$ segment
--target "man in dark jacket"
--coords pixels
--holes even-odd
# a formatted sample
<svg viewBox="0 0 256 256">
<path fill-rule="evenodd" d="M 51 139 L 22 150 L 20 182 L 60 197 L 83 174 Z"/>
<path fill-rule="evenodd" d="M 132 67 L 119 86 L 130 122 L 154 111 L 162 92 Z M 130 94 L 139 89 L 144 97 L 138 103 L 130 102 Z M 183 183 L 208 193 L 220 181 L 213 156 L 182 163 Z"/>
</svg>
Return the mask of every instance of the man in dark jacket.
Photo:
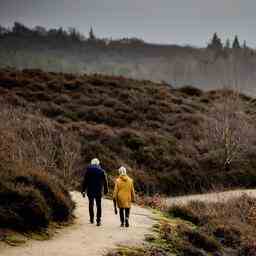
<svg viewBox="0 0 256 256">
<path fill-rule="evenodd" d="M 85 174 L 82 186 L 82 194 L 85 198 L 85 191 L 87 191 L 87 195 L 89 200 L 89 207 L 90 221 L 93 225 L 94 221 L 94 201 L 96 201 L 97 211 L 97 216 L 96 220 L 97 222 L 97 226 L 101 226 L 101 220 L 102 212 L 101 203 L 103 191 L 103 187 L 104 189 L 104 194 L 108 194 L 108 184 L 107 177 L 105 172 L 100 166 L 100 161 L 97 159 L 93 159 L 90 164 L 87 168 L 87 170 Z"/>
</svg>

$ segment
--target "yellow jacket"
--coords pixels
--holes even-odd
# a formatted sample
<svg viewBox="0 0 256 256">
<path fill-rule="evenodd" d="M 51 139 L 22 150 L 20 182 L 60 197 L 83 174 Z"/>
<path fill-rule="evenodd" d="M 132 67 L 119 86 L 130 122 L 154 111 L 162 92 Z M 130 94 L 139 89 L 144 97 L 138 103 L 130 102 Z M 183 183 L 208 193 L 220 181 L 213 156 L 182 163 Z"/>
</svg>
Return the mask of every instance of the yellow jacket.
<svg viewBox="0 0 256 256">
<path fill-rule="evenodd" d="M 132 203 L 135 199 L 135 193 L 134 189 L 133 180 L 129 177 L 126 175 L 122 175 L 117 178 L 115 183 L 115 187 L 113 195 L 113 199 L 116 200 L 117 204 L 119 208 L 131 208 L 131 201 Z"/>
</svg>

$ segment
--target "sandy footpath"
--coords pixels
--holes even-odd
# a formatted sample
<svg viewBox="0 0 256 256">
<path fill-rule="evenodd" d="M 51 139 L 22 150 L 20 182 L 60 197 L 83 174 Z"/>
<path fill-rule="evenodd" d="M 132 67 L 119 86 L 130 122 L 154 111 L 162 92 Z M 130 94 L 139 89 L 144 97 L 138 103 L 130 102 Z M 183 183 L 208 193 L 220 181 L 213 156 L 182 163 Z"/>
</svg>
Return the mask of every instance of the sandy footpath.
<svg viewBox="0 0 256 256">
<path fill-rule="evenodd" d="M 73 198 L 77 204 L 75 215 L 77 218 L 75 224 L 69 227 L 63 229 L 51 239 L 47 241 L 30 241 L 22 246 L 16 247 L 12 247 L 5 245 L 1 245 L 0 250 L 0 255 L 3 256 L 98 256 L 103 255 L 110 249 L 115 248 L 118 244 L 129 245 L 143 243 L 144 235 L 150 233 L 153 223 L 153 216 L 151 211 L 137 206 L 133 206 L 130 219 L 131 225 L 130 229 L 118 227 L 120 226 L 118 217 L 114 214 L 112 201 L 108 200 L 103 200 L 103 212 L 102 227 L 96 227 L 96 225 L 89 224 L 88 205 L 87 198 L 83 199 L 80 193 L 72 193 Z"/>
<path fill-rule="evenodd" d="M 0 250 L 0 255 L 3 256 L 103 256 L 108 250 L 113 249 L 118 245 L 134 245 L 142 243 L 145 235 L 151 232 L 151 229 L 154 222 L 152 211 L 133 205 L 131 217 L 131 227 L 128 229 L 119 227 L 119 221 L 118 216 L 114 215 L 112 201 L 108 200 L 103 200 L 103 225 L 100 227 L 96 227 L 95 225 L 89 224 L 88 205 L 87 199 L 82 198 L 81 194 L 76 192 L 71 194 L 77 205 L 75 215 L 77 218 L 74 225 L 60 230 L 61 231 L 50 240 L 46 241 L 38 241 L 32 240 L 22 246 L 16 247 L 11 247 L 7 245 L 1 245 Z M 256 197 L 256 190 L 237 190 L 219 193 L 215 193 L 176 197 L 167 199 L 167 205 L 180 204 L 185 204 L 193 200 L 212 202 L 224 202 L 231 198 L 238 197 L 244 194 L 254 197 Z"/>
</svg>

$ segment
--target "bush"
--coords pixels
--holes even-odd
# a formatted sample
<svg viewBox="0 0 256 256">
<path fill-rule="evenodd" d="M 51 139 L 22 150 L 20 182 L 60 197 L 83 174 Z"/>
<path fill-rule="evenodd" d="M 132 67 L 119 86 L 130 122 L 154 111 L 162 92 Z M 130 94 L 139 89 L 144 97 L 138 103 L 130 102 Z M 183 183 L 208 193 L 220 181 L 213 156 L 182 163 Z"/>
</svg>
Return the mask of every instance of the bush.
<svg viewBox="0 0 256 256">
<path fill-rule="evenodd" d="M 187 238 L 189 242 L 195 246 L 195 247 L 200 248 L 208 252 L 215 252 L 220 250 L 220 245 L 214 238 L 210 237 L 207 235 L 195 230 L 189 230 L 184 233 L 184 234 Z"/>
<path fill-rule="evenodd" d="M 239 256 L 255 256 L 256 254 L 256 241 L 249 241 L 240 249 L 239 254 Z"/>
<path fill-rule="evenodd" d="M 2 174 L 1 170 L 0 175 L 1 180 L 0 187 L 0 202 L 1 206 L 0 211 L 0 226 L 3 228 L 11 228 L 20 231 L 24 231 L 37 230 L 43 228 L 47 228 L 51 221 L 60 222 L 66 222 L 70 220 L 75 206 L 69 194 L 60 182 L 42 171 L 36 173 L 32 171 L 26 171 L 22 174 L 16 171 L 10 171 L 6 174 Z"/>
<path fill-rule="evenodd" d="M 240 246 L 241 242 L 241 233 L 239 229 L 237 228 L 232 227 L 223 225 L 223 226 L 217 226 L 213 233 L 216 238 L 224 245 L 227 247 L 229 247 L 236 248 Z"/>
<path fill-rule="evenodd" d="M 6 106 L 2 106 L 0 113 L 1 120 L 0 127 L 0 227 L 20 231 L 33 231 L 47 228 L 50 222 L 67 222 L 71 220 L 75 206 L 68 191 L 68 186 L 70 179 L 74 161 L 76 160 L 76 146 L 68 140 L 68 134 L 64 137 L 50 121 L 39 116 L 33 119 L 29 114 L 25 114 L 24 111 L 11 109 Z"/>
<path fill-rule="evenodd" d="M 175 205 L 170 208 L 169 207 L 168 213 L 172 216 L 176 218 L 180 218 L 187 221 L 191 222 L 196 225 L 200 224 L 201 220 L 200 218 L 193 210 L 186 206 L 179 205 Z"/>
<path fill-rule="evenodd" d="M 146 206 L 150 207 L 154 209 L 163 210 L 165 210 L 167 206 L 165 201 L 162 196 L 161 196 L 158 194 L 155 195 L 151 197 L 149 196 L 143 196 L 138 198 L 137 201 L 138 204 L 144 207 Z"/>
<path fill-rule="evenodd" d="M 39 191 L 32 188 L 33 187 L 20 186 L 16 187 L 11 183 L 6 183 L 0 182 L 0 201 L 1 205 L 0 212 L 0 227 L 5 228 L 9 228 L 14 229 L 20 231 L 37 230 L 41 228 L 46 228 L 50 221 L 50 209 L 47 204 L 45 198 L 41 195 Z"/>
<path fill-rule="evenodd" d="M 145 141 L 143 137 L 139 136 L 136 134 L 132 132 L 127 130 L 128 131 L 124 131 L 121 135 L 121 139 L 125 145 L 133 151 L 137 151 L 136 152 L 140 149 L 145 145 Z"/>
<path fill-rule="evenodd" d="M 55 178 L 51 177 L 46 172 L 36 173 L 30 172 L 22 175 L 18 173 L 13 179 L 13 181 L 16 186 L 22 185 L 31 187 L 40 192 L 45 199 L 48 206 L 51 210 L 51 220 L 59 222 L 64 221 L 68 221 L 70 218 L 74 209 L 74 204 L 69 194 L 65 188 L 62 183 Z M 55 185 L 58 184 L 58 186 Z"/>
<path fill-rule="evenodd" d="M 170 254 L 164 250 L 159 248 L 151 247 L 143 249 L 131 248 L 127 248 L 121 249 L 115 252 L 111 252 L 106 255 L 107 256 L 169 256 Z"/>
<path fill-rule="evenodd" d="M 200 96 L 204 93 L 201 90 L 192 86 L 185 86 L 178 89 L 178 90 L 183 93 L 189 96 Z"/>
<path fill-rule="evenodd" d="M 208 255 L 201 250 L 188 243 L 185 243 L 182 247 L 181 249 L 180 247 L 180 252 L 182 256 L 204 256 Z"/>
</svg>

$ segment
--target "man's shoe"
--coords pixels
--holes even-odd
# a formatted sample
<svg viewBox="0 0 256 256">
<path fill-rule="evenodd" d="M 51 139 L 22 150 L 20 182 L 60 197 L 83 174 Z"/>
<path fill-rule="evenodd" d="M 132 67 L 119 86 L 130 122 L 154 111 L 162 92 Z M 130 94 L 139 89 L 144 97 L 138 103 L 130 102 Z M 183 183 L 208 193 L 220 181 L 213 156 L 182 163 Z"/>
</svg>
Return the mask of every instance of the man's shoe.
<svg viewBox="0 0 256 256">
<path fill-rule="evenodd" d="M 94 224 L 94 220 L 90 220 L 90 223 L 93 224 Z"/>
<path fill-rule="evenodd" d="M 120 227 L 124 227 L 124 223 L 121 223 Z"/>
<path fill-rule="evenodd" d="M 101 226 L 101 222 L 97 222 L 96 226 L 99 226 L 97 227 Z"/>
</svg>

